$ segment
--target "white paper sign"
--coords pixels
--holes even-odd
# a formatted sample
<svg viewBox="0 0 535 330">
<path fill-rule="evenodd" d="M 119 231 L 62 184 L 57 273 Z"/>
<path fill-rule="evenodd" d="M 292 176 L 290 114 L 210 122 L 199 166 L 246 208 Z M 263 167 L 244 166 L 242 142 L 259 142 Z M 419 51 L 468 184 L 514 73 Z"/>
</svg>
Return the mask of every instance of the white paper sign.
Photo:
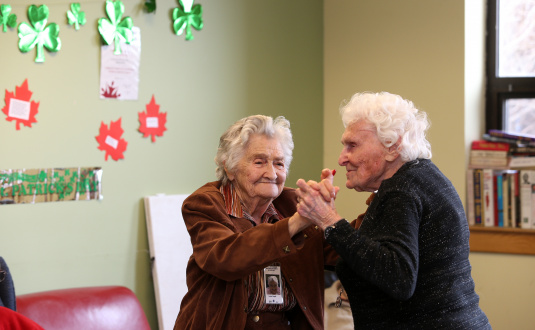
<svg viewBox="0 0 535 330">
<path fill-rule="evenodd" d="M 102 45 L 101 49 L 100 95 L 101 99 L 113 98 L 123 100 L 138 100 L 139 68 L 141 48 L 141 41 L 140 30 L 137 26 L 132 28 L 133 35 L 133 39 L 130 44 L 120 43 L 121 50 L 121 54 L 114 54 L 115 45 Z"/>
<path fill-rule="evenodd" d="M 24 120 L 28 120 L 30 116 L 31 110 L 31 106 L 30 102 L 20 100 L 13 98 L 10 99 L 10 100 L 8 116 L 11 117 Z"/>
</svg>

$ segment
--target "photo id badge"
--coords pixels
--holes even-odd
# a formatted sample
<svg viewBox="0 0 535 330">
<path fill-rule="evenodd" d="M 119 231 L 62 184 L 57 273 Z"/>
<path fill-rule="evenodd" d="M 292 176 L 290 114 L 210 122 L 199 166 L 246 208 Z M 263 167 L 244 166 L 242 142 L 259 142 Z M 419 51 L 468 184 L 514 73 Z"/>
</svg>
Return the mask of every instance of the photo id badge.
<svg viewBox="0 0 535 330">
<path fill-rule="evenodd" d="M 263 276 L 265 287 L 265 304 L 283 304 L 282 287 L 282 280 L 281 269 L 280 264 L 273 264 L 263 269 L 264 276 Z"/>
</svg>

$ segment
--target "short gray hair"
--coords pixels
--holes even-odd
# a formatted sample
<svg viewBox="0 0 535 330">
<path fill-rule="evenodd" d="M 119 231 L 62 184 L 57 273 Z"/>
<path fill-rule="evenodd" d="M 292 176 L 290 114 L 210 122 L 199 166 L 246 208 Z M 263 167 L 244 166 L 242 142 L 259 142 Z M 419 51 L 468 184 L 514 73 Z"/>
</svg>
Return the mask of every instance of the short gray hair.
<svg viewBox="0 0 535 330">
<path fill-rule="evenodd" d="M 429 142 L 426 138 L 426 133 L 430 125 L 430 123 L 425 112 L 419 110 L 414 106 L 413 102 L 405 99 L 398 95 L 385 92 L 375 93 L 366 92 L 354 94 L 349 101 L 340 110 L 344 127 L 346 127 L 359 120 L 364 120 L 375 126 L 377 135 L 382 144 L 386 147 L 390 147 L 397 142 L 399 137 L 401 137 L 401 143 L 398 148 L 402 160 L 406 162 L 420 158 L 429 159 L 432 157 L 431 146 Z"/>
<path fill-rule="evenodd" d="M 273 276 L 269 276 L 268 279 L 268 284 L 273 281 L 277 283 L 278 285 L 278 278 L 276 276 L 272 275 Z"/>
<path fill-rule="evenodd" d="M 255 134 L 262 135 L 277 139 L 280 143 L 283 150 L 286 173 L 288 174 L 292 156 L 294 145 L 290 128 L 290 122 L 282 116 L 273 119 L 272 117 L 261 115 L 253 115 L 241 119 L 236 122 L 227 129 L 220 138 L 219 145 L 215 159 L 216 167 L 216 178 L 226 184 L 229 180 L 225 168 L 233 173 L 237 164 L 243 156 L 248 144 L 250 137 Z"/>
</svg>

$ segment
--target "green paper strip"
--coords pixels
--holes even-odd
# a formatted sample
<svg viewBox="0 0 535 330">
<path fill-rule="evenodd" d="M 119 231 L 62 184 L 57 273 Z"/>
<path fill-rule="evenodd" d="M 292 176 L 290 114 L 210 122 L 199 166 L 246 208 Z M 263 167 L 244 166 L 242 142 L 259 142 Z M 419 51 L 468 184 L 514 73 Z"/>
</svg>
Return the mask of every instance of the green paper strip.
<svg viewBox="0 0 535 330">
<path fill-rule="evenodd" d="M 99 167 L 78 167 L 74 168 L 25 169 L 10 170 L 0 170 L 0 204 L 13 204 L 64 201 L 85 200 L 99 200 L 103 198 L 101 185 L 102 177 L 102 169 Z"/>
</svg>

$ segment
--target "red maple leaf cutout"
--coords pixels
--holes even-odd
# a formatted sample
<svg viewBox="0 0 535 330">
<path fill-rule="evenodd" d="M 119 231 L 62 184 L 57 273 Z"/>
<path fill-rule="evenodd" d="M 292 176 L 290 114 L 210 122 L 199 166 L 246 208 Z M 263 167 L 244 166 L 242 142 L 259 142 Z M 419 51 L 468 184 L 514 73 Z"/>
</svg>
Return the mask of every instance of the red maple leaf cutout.
<svg viewBox="0 0 535 330">
<path fill-rule="evenodd" d="M 109 156 L 113 157 L 111 158 L 116 161 L 124 157 L 123 152 L 126 151 L 127 143 L 124 139 L 120 138 L 124 132 L 121 126 L 121 117 L 116 122 L 111 122 L 109 127 L 102 122 L 100 128 L 100 134 L 95 138 L 99 144 L 98 150 L 106 151 L 105 158 L 106 162 Z"/>
<path fill-rule="evenodd" d="M 16 130 L 20 130 L 20 123 L 30 128 L 32 124 L 38 121 L 34 118 L 38 112 L 39 102 L 30 101 L 31 97 L 33 93 L 28 89 L 28 84 L 27 79 L 20 86 L 16 87 L 15 93 L 5 91 L 5 101 L 6 105 L 1 111 L 7 116 L 6 121 L 16 121 Z"/>
<path fill-rule="evenodd" d="M 120 93 L 119 95 L 117 88 L 113 86 L 114 84 L 113 80 L 111 83 L 111 84 L 106 87 L 106 89 L 102 88 L 101 90 L 102 92 L 102 96 L 106 98 L 116 98 L 120 97 Z"/>
<path fill-rule="evenodd" d="M 156 136 L 163 136 L 163 132 L 167 129 L 165 128 L 166 120 L 166 113 L 160 113 L 159 111 L 160 105 L 156 104 L 155 99 L 153 95 L 150 103 L 146 105 L 146 112 L 140 112 L 138 113 L 140 124 L 139 131 L 144 134 L 143 137 L 148 137 L 150 134 L 152 142 L 156 142 Z"/>
</svg>

